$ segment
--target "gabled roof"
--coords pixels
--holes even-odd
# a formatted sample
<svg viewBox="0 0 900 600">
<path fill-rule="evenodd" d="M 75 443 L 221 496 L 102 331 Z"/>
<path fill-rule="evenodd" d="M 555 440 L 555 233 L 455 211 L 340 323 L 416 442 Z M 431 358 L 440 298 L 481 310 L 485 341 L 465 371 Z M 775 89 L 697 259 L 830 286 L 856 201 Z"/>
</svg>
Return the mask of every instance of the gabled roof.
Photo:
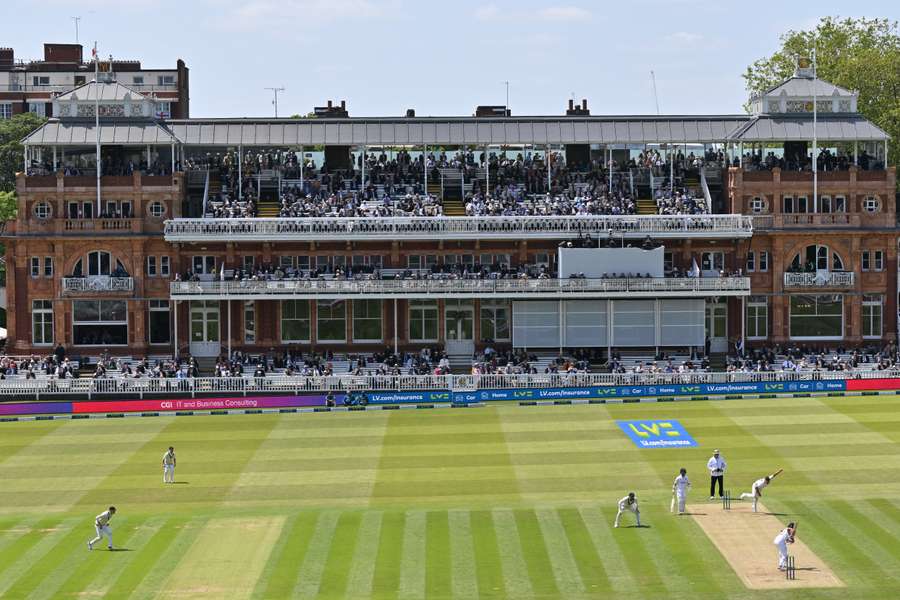
<svg viewBox="0 0 900 600">
<path fill-rule="evenodd" d="M 79 101 L 97 101 L 99 96 L 99 101 L 104 102 L 124 102 L 127 96 L 132 102 L 139 102 L 144 100 L 145 96 L 134 90 L 116 82 L 110 82 L 108 83 L 91 81 L 63 94 L 59 95 L 56 99 L 60 101 L 69 101 L 76 99 Z"/>
<path fill-rule="evenodd" d="M 839 96 L 850 97 L 855 94 L 851 91 L 821 79 L 794 76 L 782 83 L 770 89 L 763 94 L 765 96 L 777 96 L 783 93 L 790 97 L 812 97 L 816 95 L 821 97 L 832 96 L 836 90 Z"/>
<path fill-rule="evenodd" d="M 112 121 L 107 119 L 100 122 L 100 144 L 133 145 L 167 145 L 180 142 L 164 124 L 150 120 L 118 120 Z M 93 145 L 97 139 L 94 120 L 63 120 L 51 119 L 22 140 L 23 144 L 43 146 L 66 146 Z"/>
<path fill-rule="evenodd" d="M 752 119 L 729 136 L 729 140 L 745 142 L 770 141 L 780 142 L 785 141 L 809 141 L 813 139 L 813 118 L 809 117 L 760 115 Z M 861 116 L 847 115 L 818 116 L 814 136 L 823 141 L 883 141 L 889 139 L 889 134 Z"/>
</svg>

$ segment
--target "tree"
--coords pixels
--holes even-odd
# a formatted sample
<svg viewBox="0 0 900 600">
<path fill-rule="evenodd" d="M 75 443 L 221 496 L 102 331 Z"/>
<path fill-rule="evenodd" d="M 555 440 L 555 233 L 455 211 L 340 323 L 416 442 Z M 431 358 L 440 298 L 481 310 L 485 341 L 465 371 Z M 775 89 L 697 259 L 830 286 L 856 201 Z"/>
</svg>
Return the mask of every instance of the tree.
<svg viewBox="0 0 900 600">
<path fill-rule="evenodd" d="M 46 119 L 32 113 L 21 113 L 7 120 L 0 120 L 0 191 L 15 191 L 15 172 L 21 171 L 23 164 L 24 148 L 20 141 L 44 123 Z"/>
<path fill-rule="evenodd" d="M 747 68 L 743 76 L 748 91 L 751 95 L 764 92 L 786 80 L 794 73 L 795 57 L 811 57 L 815 46 L 817 59 L 817 73 L 820 78 L 845 88 L 859 92 L 858 107 L 860 113 L 891 136 L 893 143 L 889 148 L 888 165 L 900 165 L 900 33 L 897 22 L 886 19 L 836 19 L 825 16 L 812 31 L 789 31 L 781 36 L 781 48 L 769 57 L 759 59 Z"/>
</svg>

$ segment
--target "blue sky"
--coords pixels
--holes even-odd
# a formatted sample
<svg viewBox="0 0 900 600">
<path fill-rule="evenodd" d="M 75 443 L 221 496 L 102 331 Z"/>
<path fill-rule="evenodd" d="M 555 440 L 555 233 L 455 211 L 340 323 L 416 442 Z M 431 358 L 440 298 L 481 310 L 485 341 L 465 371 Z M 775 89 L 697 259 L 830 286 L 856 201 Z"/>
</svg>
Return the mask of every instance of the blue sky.
<svg viewBox="0 0 900 600">
<path fill-rule="evenodd" d="M 165 0 L 142 2 L 113 0 L 4 0 L 1 46 L 13 46 L 19 59 L 41 57 L 43 42 L 75 42 L 73 16 L 80 16 L 80 40 L 87 50 L 97 39 L 102 55 L 141 60 L 146 68 L 172 67 L 182 57 L 190 68 L 191 112 L 193 117 L 272 116 L 270 86 L 287 88 L 279 99 L 279 114 L 305 113 L 329 99 L 346 99 L 352 116 L 398 116 L 413 107 L 419 115 L 468 115 L 477 104 L 504 104 L 507 80 L 514 115 L 562 114 L 569 97 L 587 98 L 593 114 L 655 114 L 650 72 L 654 70 L 662 114 L 739 113 L 746 95 L 740 74 L 749 63 L 776 50 L 781 32 L 812 27 L 820 16 L 900 17 L 896 3 L 880 0 L 854 4 L 836 1 L 756 3 L 697 0 L 658 0 L 608 3 L 571 0 L 499 0 L 442 2 L 401 0 Z"/>
</svg>

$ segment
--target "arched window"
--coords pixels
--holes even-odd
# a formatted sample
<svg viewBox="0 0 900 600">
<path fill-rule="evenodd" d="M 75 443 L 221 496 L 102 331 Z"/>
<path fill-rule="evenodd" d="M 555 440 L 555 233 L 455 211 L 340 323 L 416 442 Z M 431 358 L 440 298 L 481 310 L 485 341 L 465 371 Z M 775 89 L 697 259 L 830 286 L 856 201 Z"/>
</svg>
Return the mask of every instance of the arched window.
<svg viewBox="0 0 900 600">
<path fill-rule="evenodd" d="M 820 271 L 844 271 L 844 267 L 842 259 L 838 253 L 831 250 L 828 246 L 822 245 L 809 245 L 803 251 L 796 254 L 791 264 L 791 271 L 803 271 L 807 272 Z"/>
<path fill-rule="evenodd" d="M 112 256 L 109 252 L 103 251 L 92 251 L 86 256 L 87 264 L 87 273 L 85 273 L 84 264 L 84 259 L 79 259 L 75 264 L 73 268 L 72 276 L 77 277 L 107 275 L 112 275 L 118 277 L 125 277 L 129 276 L 127 271 L 121 261 L 115 258 L 114 269 Z"/>
</svg>

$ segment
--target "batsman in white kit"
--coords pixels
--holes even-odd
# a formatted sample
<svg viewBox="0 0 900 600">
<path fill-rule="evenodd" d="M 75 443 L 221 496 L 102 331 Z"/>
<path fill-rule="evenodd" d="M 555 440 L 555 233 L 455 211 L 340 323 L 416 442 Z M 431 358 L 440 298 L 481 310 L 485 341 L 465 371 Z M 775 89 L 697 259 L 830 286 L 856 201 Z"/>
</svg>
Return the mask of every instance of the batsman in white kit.
<svg viewBox="0 0 900 600">
<path fill-rule="evenodd" d="M 670 508 L 670 512 L 675 512 L 675 505 L 677 501 L 678 514 L 685 514 L 686 496 L 688 491 L 691 487 L 691 483 L 687 475 L 686 468 L 681 468 L 679 474 L 675 479 L 673 485 L 673 496 Z"/>
<path fill-rule="evenodd" d="M 783 471 L 783 469 L 779 469 L 774 473 L 757 480 L 752 485 L 750 493 L 742 493 L 740 498 L 742 500 L 750 498 L 753 502 L 752 509 L 754 513 L 757 512 L 758 499 L 762 496 L 762 490 L 770 484 L 771 480 Z"/>
<path fill-rule="evenodd" d="M 623 497 L 618 503 L 618 510 L 614 524 L 615 529 L 619 527 L 620 518 L 623 512 L 630 511 L 634 513 L 636 517 L 637 526 L 641 527 L 640 518 L 640 513 L 638 507 L 638 503 L 634 492 L 630 492 L 627 496 Z"/>
<path fill-rule="evenodd" d="M 109 525 L 109 521 L 116 512 L 115 506 L 111 506 L 106 510 L 95 517 L 95 523 L 96 537 L 88 542 L 88 549 L 92 550 L 94 544 L 101 541 L 104 536 L 108 541 L 108 549 L 113 550 L 112 530 Z"/>
<path fill-rule="evenodd" d="M 176 464 L 176 458 L 174 448 L 170 446 L 163 456 L 162 463 L 164 472 L 163 481 L 165 483 L 174 483 L 174 475 Z"/>
<path fill-rule="evenodd" d="M 788 557 L 787 543 L 794 543 L 796 530 L 796 526 L 794 522 L 790 522 L 786 528 L 780 531 L 773 541 L 777 548 L 779 557 L 778 566 L 778 570 L 785 570 Z"/>
</svg>

